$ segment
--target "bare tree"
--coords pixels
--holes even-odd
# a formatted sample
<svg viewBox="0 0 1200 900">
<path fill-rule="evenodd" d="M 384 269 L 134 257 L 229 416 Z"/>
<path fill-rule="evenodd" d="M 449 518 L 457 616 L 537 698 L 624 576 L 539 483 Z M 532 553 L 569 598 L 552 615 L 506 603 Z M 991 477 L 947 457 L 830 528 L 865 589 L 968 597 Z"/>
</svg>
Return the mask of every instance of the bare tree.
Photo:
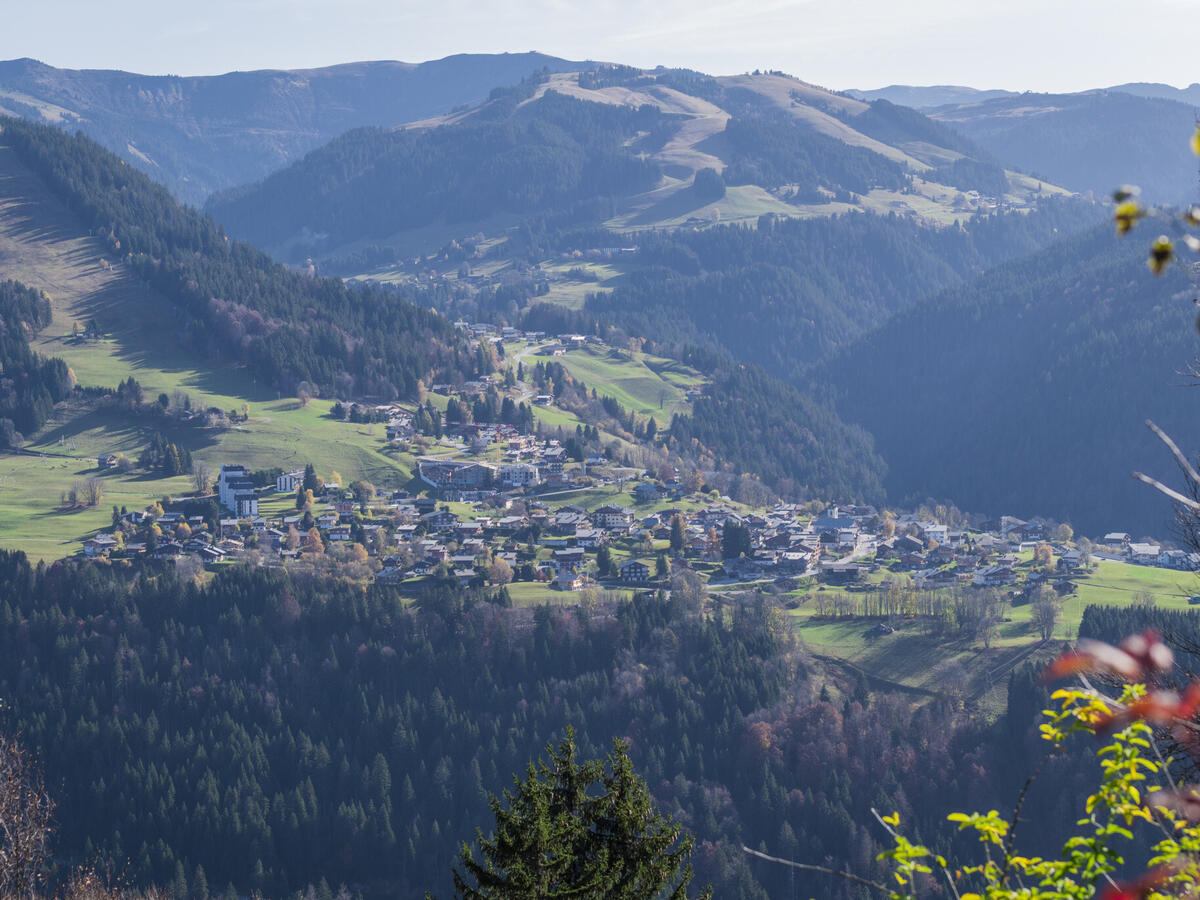
<svg viewBox="0 0 1200 900">
<path fill-rule="evenodd" d="M 40 773 L 30 755 L 21 748 L 17 740 L 0 735 L 0 897 L 33 898 L 44 875 L 54 805 L 44 787 Z"/>
<path fill-rule="evenodd" d="M 91 476 L 86 479 L 83 488 L 83 501 L 87 506 L 92 507 L 99 505 L 103 498 L 104 492 L 103 480 L 95 476 Z"/>
<path fill-rule="evenodd" d="M 202 461 L 197 460 L 193 462 L 192 477 L 192 481 L 195 491 L 198 496 L 203 496 L 208 494 L 211 488 L 212 480 L 212 475 L 210 467 Z"/>
<path fill-rule="evenodd" d="M 1061 605 L 1056 594 L 1051 588 L 1039 588 L 1032 607 L 1032 622 L 1044 642 L 1051 639 L 1061 611 Z"/>
</svg>

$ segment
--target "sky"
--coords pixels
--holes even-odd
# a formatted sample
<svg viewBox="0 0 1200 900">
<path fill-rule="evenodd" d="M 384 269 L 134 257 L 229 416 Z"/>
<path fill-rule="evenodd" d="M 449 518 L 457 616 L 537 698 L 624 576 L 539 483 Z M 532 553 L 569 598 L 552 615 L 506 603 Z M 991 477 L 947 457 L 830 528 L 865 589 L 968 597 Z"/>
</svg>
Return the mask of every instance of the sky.
<svg viewBox="0 0 1200 900">
<path fill-rule="evenodd" d="M 19 15 L 6 15 L 0 33 L 0 59 L 30 57 L 64 68 L 114 68 L 150 74 L 200 75 L 261 68 L 307 68 L 360 60 L 391 59 L 418 62 L 464 52 L 539 51 L 564 58 L 602 60 L 641 66 L 687 67 L 718 75 L 774 68 L 832 89 L 870 88 L 893 84 L 960 84 L 980 88 L 1066 92 L 1134 81 L 1158 81 L 1181 87 L 1200 80 L 1200 0 L 848 0 L 646 0 L 639 2 L 608 0 L 270 0 L 39 0 L 22 4 Z"/>
</svg>

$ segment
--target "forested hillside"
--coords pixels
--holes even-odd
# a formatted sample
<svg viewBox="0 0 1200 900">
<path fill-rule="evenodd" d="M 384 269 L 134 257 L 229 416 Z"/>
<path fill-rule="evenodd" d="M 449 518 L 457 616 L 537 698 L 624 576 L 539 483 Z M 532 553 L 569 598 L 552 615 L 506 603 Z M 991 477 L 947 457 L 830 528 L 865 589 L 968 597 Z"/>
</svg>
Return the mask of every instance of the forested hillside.
<svg viewBox="0 0 1200 900">
<path fill-rule="evenodd" d="M 871 437 L 860 428 L 846 425 L 831 408 L 814 400 L 756 367 L 738 364 L 718 374 L 709 393 L 695 402 L 691 415 L 677 414 L 671 421 L 668 446 L 684 452 L 696 442 L 722 460 L 733 461 L 758 476 L 781 495 L 791 498 L 832 495 L 845 501 L 882 502 L 886 464 L 875 451 Z"/>
<path fill-rule="evenodd" d="M 356 130 L 307 155 L 301 163 L 268 177 L 260 186 L 220 194 L 208 205 L 215 217 L 261 247 L 277 247 L 298 231 L 313 233 L 315 247 L 335 246 L 359 239 L 379 239 L 398 231 L 438 223 L 481 222 L 495 216 L 544 213 L 566 221 L 610 216 L 611 198 L 648 190 L 660 179 L 659 167 L 622 149 L 622 145 L 640 132 L 661 128 L 664 117 L 660 110 L 590 103 L 552 92 L 524 106 L 539 83 L 536 78 L 513 90 L 497 91 L 485 114 L 458 125 L 429 130 Z"/>
<path fill-rule="evenodd" d="M 594 319 L 659 343 L 677 353 L 686 344 L 719 347 L 740 361 L 752 362 L 783 378 L 793 378 L 823 357 L 920 300 L 973 277 L 999 263 L 1028 254 L 1102 216 L 1098 208 L 1074 200 L 1048 201 L 1036 214 L 984 216 L 962 228 L 931 229 L 896 217 L 849 215 L 829 219 L 765 221 L 758 229 L 728 227 L 647 235 L 639 240 L 638 261 L 646 267 L 633 273 L 612 292 L 590 296 L 584 311 Z"/>
<path fill-rule="evenodd" d="M 391 398 L 415 395 L 419 380 L 475 370 L 476 363 L 445 320 L 394 296 L 369 289 L 353 289 L 334 279 L 311 278 L 289 271 L 252 246 L 228 239 L 212 221 L 177 202 L 168 191 L 85 137 L 15 119 L 0 119 L 0 138 L 102 239 L 114 260 L 128 267 L 175 306 L 179 322 L 176 334 L 162 337 L 206 353 L 213 363 L 242 363 L 252 376 L 291 394 L 302 380 L 330 390 Z"/>
<path fill-rule="evenodd" d="M 27 177 L 64 201 L 61 213 L 82 234 L 93 231 L 100 253 L 154 290 L 155 303 L 170 305 L 158 334 L 136 329 L 128 338 L 178 348 L 194 366 L 230 368 L 292 397 L 302 390 L 351 399 L 389 400 L 415 396 L 419 383 L 468 381 L 493 364 L 492 355 L 475 351 L 445 317 L 406 301 L 405 294 L 294 273 L 245 243 L 231 241 L 206 218 L 175 202 L 164 190 L 87 139 L 15 120 L 6 120 L 0 142 L 26 165 Z M 758 381 L 750 394 L 732 392 L 750 382 L 729 382 L 721 403 L 735 403 L 745 416 L 784 417 L 788 426 L 762 443 L 701 426 L 671 446 L 686 461 L 763 477 L 770 486 L 789 484 L 820 496 L 847 495 L 878 498 L 883 469 L 864 435 L 843 425 L 830 410 L 806 400 L 785 384 Z M 0 418 L 14 422 L 4 441 L 34 437 L 54 405 L 68 396 L 69 376 L 61 362 L 35 359 L 24 342 L 43 325 L 46 313 L 36 294 L 18 291 L 12 296 L 28 300 L 8 326 L 9 378 Z M 30 202 L 2 192 L 21 182 L 10 178 L 0 185 L 0 196 L 10 202 Z M 583 103 L 562 97 L 566 117 Z M 764 444 L 788 460 L 785 465 L 762 451 Z M 707 351 L 705 366 L 711 371 L 721 357 Z M 107 388 L 132 374 L 118 368 Z M 89 342 L 75 342 L 71 349 L 86 356 Z M 601 107 L 606 114 L 619 117 L 627 112 L 616 107 Z M 104 322 L 113 317 L 101 307 L 92 312 Z M 134 343 L 123 350 L 135 354 L 142 348 Z"/>
<path fill-rule="evenodd" d="M 837 406 L 843 417 L 868 429 L 889 466 L 887 485 L 893 503 L 938 496 L 990 515 L 1047 516 L 1068 522 L 1087 535 L 1119 530 L 1139 534 L 1165 534 L 1171 523 L 1171 511 L 1157 494 L 1128 477 L 1133 468 L 1168 474 L 1173 464 L 1142 423 L 1148 417 L 1165 427 L 1189 453 L 1200 446 L 1188 376 L 1182 374 L 1196 353 L 1190 286 L 1177 271 L 1156 280 L 1146 272 L 1144 241 L 1115 238 L 1110 227 L 1101 227 L 1014 262 L 898 316 L 847 349 L 815 377 L 839 392 Z"/>
<path fill-rule="evenodd" d="M 485 794 L 500 789 L 570 723 L 578 729 L 581 756 L 596 755 L 615 735 L 629 738 L 634 762 L 660 803 L 697 836 L 696 876 L 726 898 L 857 896 L 846 883 L 746 861 L 741 844 L 869 874 L 883 834 L 872 825 L 871 806 L 896 811 L 927 840 L 948 847 L 945 812 L 961 806 L 1007 808 L 1046 748 L 1030 727 L 1046 696 L 1028 673 L 1014 679 L 1009 712 L 993 727 L 971 726 L 952 705 L 936 702 L 914 709 L 907 699 L 870 694 L 862 684 L 813 680 L 812 661 L 797 655 L 780 611 L 759 594 L 702 613 L 694 596 L 574 609 L 512 610 L 478 593 L 434 590 L 408 609 L 389 590 L 246 569 L 224 571 L 203 588 L 151 569 L 134 578 L 100 567 L 62 563 L 32 570 L 20 554 L 0 553 L 0 687 L 6 698 L 5 722 L 38 755 L 59 808 L 61 862 L 110 860 L 136 884 L 156 882 L 193 896 L 226 888 L 279 895 L 311 884 L 346 884 L 368 896 L 414 896 L 429 888 L 444 895 L 457 846 L 489 822 Z M 1074 802 L 1088 771 L 1065 757 L 1048 767 L 1053 794 L 1035 793 L 1021 846 L 1042 847 L 1063 817 L 1041 813 Z"/>
<path fill-rule="evenodd" d="M 13 281 L 1 281 L 0 286 L 0 450 L 18 445 L 23 434 L 33 433 L 44 424 L 55 404 L 65 399 L 73 386 L 73 379 L 68 368 L 60 358 L 45 359 L 30 348 L 29 337 L 50 322 L 50 303 L 41 293 Z"/>
<path fill-rule="evenodd" d="M 584 223 L 626 227 L 725 220 L 751 221 L 761 213 L 828 216 L 850 208 L 898 212 L 943 224 L 984 206 L 1029 209 L 1058 188 L 1022 176 L 1012 179 L 990 153 L 920 113 L 881 101 L 870 105 L 775 72 L 717 78 L 690 71 L 606 66 L 580 74 L 539 71 L 512 88 L 496 89 L 488 102 L 476 108 L 415 123 L 396 131 L 356 131 L 341 137 L 265 180 L 215 195 L 206 206 L 217 220 L 285 260 L 344 255 L 361 251 L 361 242 L 403 244 L 404 233 L 434 225 L 466 235 L 495 231 L 514 221 L 545 217 L 559 224 Z"/>
<path fill-rule="evenodd" d="M 1137 96 L 1114 90 L 1062 95 L 1029 93 L 928 110 L 929 115 L 968 137 L 1012 165 L 1076 191 L 1094 191 L 1102 197 L 1126 182 L 1138 185 L 1152 202 L 1182 203 L 1194 199 L 1196 186 L 1196 160 L 1180 137 L 1194 130 L 1195 106 L 1177 100 Z"/>
<path fill-rule="evenodd" d="M 352 63 L 311 70 L 232 72 L 214 77 L 149 76 L 120 71 L 59 69 L 27 58 L 0 62 L 0 114 L 23 116 L 35 122 L 58 123 L 83 132 L 163 184 L 188 203 L 200 203 L 214 191 L 262 178 L 348 130 L 366 126 L 386 127 L 447 112 L 460 105 L 481 102 L 494 87 L 515 83 L 536 69 L 574 72 L 589 66 L 538 53 L 463 54 L 418 64 L 389 61 Z"/>
</svg>

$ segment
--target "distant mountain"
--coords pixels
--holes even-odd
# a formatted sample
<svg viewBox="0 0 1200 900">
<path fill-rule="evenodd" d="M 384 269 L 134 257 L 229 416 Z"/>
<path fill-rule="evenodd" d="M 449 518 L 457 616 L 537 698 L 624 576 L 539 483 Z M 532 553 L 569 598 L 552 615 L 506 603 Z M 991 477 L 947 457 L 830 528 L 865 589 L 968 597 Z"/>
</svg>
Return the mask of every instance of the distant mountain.
<svg viewBox="0 0 1200 900">
<path fill-rule="evenodd" d="M 1116 530 L 1139 534 L 1168 534 L 1173 522 L 1170 506 L 1157 493 L 1129 478 L 1135 468 L 1170 479 L 1174 472 L 1173 460 L 1142 424 L 1150 417 L 1169 431 L 1190 456 L 1200 445 L 1192 391 L 1179 389 L 1192 381 L 1180 372 L 1196 354 L 1191 287 L 1177 270 L 1156 280 L 1144 266 L 1149 232 L 1118 239 L 1107 224 L 1000 267 L 896 316 L 846 349 L 814 379 L 838 391 L 839 415 L 869 430 L 888 465 L 888 499 L 901 504 L 939 497 L 988 515 L 1048 516 L 1073 523 L 1078 533 L 1093 536 Z"/>
<path fill-rule="evenodd" d="M 117 71 L 57 69 L 29 58 L 0 62 L 0 112 L 80 130 L 163 183 L 184 200 L 198 205 L 213 191 L 261 178 L 348 130 L 363 126 L 391 126 L 448 112 L 460 105 L 479 103 L 495 86 L 512 84 L 536 70 L 577 71 L 590 66 L 538 53 L 458 55 L 419 64 L 389 61 L 364 62 L 307 70 L 267 70 L 198 77 L 148 76 Z"/>
<path fill-rule="evenodd" d="M 687 70 L 604 68 L 582 73 L 551 73 L 493 93 L 487 104 L 390 131 L 370 129 L 348 133 L 263 182 L 213 196 L 207 209 L 233 232 L 286 259 L 325 258 L 363 243 L 403 243 L 403 234 L 426 228 L 441 241 L 542 216 L 561 224 L 605 224 L 616 229 L 758 220 L 759 216 L 827 216 L 858 209 L 947 223 L 998 208 L 1030 208 L 1041 193 L 1061 190 L 1010 171 L 970 140 L 919 112 L 881 100 L 869 104 L 774 73 L 715 78 Z"/>
<path fill-rule="evenodd" d="M 936 107 L 951 104 L 963 104 L 976 103 L 1001 97 L 1015 96 L 1016 92 L 1004 90 L 982 90 L 965 86 L 949 85 L 921 86 L 903 85 L 891 85 L 886 87 L 869 90 L 849 89 L 843 93 L 868 102 L 883 99 L 895 104 L 920 109 Z"/>
<path fill-rule="evenodd" d="M 1120 184 L 1131 183 L 1141 186 L 1146 200 L 1179 203 L 1195 198 L 1197 181 L 1196 161 L 1187 144 L 1195 126 L 1195 108 L 1176 100 L 1128 94 L 1128 85 L 1114 90 L 1069 94 L 1023 94 L 977 102 L 939 107 L 927 111 L 932 118 L 944 123 L 1015 166 L 1076 191 L 1092 190 L 1106 195 Z"/>
<path fill-rule="evenodd" d="M 1135 82 L 1112 86 L 1108 90 L 1121 92 L 1143 97 L 1161 99 L 1173 100 L 1200 107 L 1200 83 L 1194 83 L 1185 88 L 1177 88 L 1173 86 L 1160 83 Z"/>
</svg>

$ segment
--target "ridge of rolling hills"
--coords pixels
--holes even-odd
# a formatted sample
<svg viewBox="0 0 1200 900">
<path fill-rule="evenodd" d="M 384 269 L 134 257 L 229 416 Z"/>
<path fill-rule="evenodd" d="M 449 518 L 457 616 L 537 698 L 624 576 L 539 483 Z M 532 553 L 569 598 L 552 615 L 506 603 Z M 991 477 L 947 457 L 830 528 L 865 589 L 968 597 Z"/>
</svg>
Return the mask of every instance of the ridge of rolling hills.
<svg viewBox="0 0 1200 900">
<path fill-rule="evenodd" d="M 198 205 L 213 191 L 260 178 L 351 128 L 373 125 L 389 126 L 450 111 L 453 107 L 482 101 L 493 87 L 517 81 L 536 69 L 577 70 L 592 65 L 532 52 L 509 54 L 462 54 L 417 64 L 394 61 L 368 61 L 304 70 L 264 70 L 195 77 L 151 76 L 112 70 L 75 70 L 56 68 L 31 59 L 0 61 L 0 115 L 14 115 L 82 131 L 171 189 L 181 199 Z"/>
<path fill-rule="evenodd" d="M 1197 182 L 1196 161 L 1186 142 L 1195 125 L 1197 95 L 1174 91 L 1174 96 L 1137 96 L 1123 88 L 1072 94 L 1024 94 L 942 106 L 925 110 L 930 117 L 949 126 L 1012 164 L 1078 192 L 1093 191 L 1104 197 L 1126 182 L 1140 186 L 1144 198 L 1155 203 L 1183 203 L 1195 199 Z"/>
<path fill-rule="evenodd" d="M 288 260 L 337 256 L 365 243 L 396 244 L 418 229 L 432 230 L 438 241 L 479 231 L 493 233 L 534 217 L 549 217 L 561 224 L 601 224 L 616 231 L 757 221 L 763 215 L 803 218 L 866 210 L 945 225 L 996 209 L 1032 209 L 1039 197 L 1064 190 L 1007 168 L 971 141 L 915 111 L 882 101 L 868 103 L 776 73 L 713 77 L 684 70 L 602 67 L 592 71 L 543 73 L 492 95 L 482 106 L 412 122 L 392 130 L 368 129 L 348 133 L 260 182 L 214 195 L 205 208 L 231 231 Z M 562 188 L 556 195 L 544 191 L 546 181 Z M 472 141 L 487 146 L 487 152 L 471 150 Z M 593 177 L 594 169 L 605 166 L 604 177 Z M 353 216 L 353 228 L 338 220 Z"/>
</svg>

